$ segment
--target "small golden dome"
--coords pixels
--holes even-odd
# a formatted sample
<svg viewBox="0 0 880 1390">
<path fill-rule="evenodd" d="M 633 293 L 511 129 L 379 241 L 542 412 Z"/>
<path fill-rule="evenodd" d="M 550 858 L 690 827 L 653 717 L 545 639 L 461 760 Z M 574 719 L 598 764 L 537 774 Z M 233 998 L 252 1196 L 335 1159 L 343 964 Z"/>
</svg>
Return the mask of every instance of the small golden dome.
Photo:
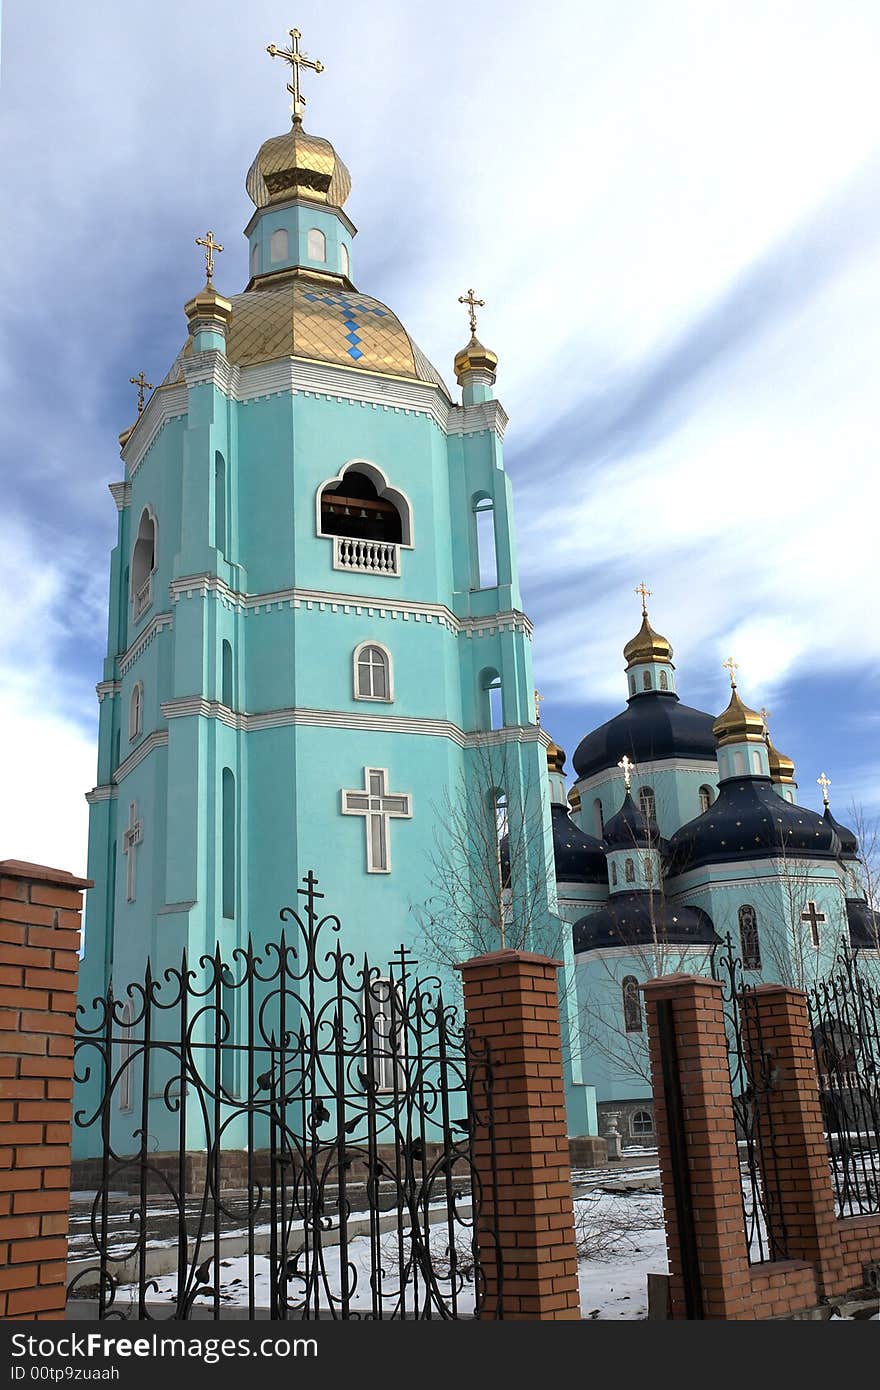
<svg viewBox="0 0 880 1390">
<path fill-rule="evenodd" d="M 575 786 L 568 791 L 568 801 L 573 813 L 580 811 L 582 802 L 581 794 Z"/>
<path fill-rule="evenodd" d="M 640 631 L 624 647 L 623 654 L 627 664 L 627 670 L 636 665 L 647 662 L 670 662 L 674 651 L 667 638 L 657 633 L 651 626 L 646 613 L 644 611 Z"/>
<path fill-rule="evenodd" d="M 562 774 L 566 758 L 566 752 L 552 741 L 546 748 L 548 767 L 548 771 Z"/>
<path fill-rule="evenodd" d="M 793 761 L 778 750 L 767 735 L 766 741 L 771 780 L 775 783 L 788 784 L 794 784 L 795 765 Z"/>
<path fill-rule="evenodd" d="M 207 283 L 200 292 L 184 305 L 184 311 L 189 322 L 191 334 L 201 329 L 214 329 L 225 332 L 231 320 L 232 314 L 232 303 L 217 292 L 212 283 Z"/>
<path fill-rule="evenodd" d="M 457 353 L 454 360 L 454 371 L 459 384 L 463 384 L 461 379 L 464 374 L 473 371 L 481 371 L 492 375 L 494 381 L 498 360 L 497 355 L 486 347 L 473 335 L 468 344 Z"/>
<path fill-rule="evenodd" d="M 263 143 L 247 174 L 246 189 L 257 209 L 298 197 L 338 208 L 343 206 L 351 190 L 351 175 L 329 141 L 306 133 L 299 123 L 295 123 L 290 131 L 283 135 L 271 138 Z"/>
<path fill-rule="evenodd" d="M 734 684 L 731 691 L 731 698 L 728 707 L 713 723 L 713 733 L 719 746 L 735 742 L 763 742 L 765 737 L 764 719 L 761 714 L 744 705 Z"/>
</svg>

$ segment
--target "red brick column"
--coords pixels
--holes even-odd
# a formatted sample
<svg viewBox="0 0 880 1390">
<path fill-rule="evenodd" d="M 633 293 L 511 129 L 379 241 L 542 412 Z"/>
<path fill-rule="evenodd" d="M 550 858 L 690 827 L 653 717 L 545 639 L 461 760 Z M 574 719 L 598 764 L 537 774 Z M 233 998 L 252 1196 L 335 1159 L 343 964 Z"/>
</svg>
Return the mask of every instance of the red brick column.
<svg viewBox="0 0 880 1390">
<path fill-rule="evenodd" d="M 703 977 L 672 975 L 651 980 L 644 986 L 664 1214 L 667 1233 L 672 1317 L 679 1318 L 735 1319 L 750 1316 L 752 1292 L 742 1210 L 737 1146 L 729 1080 L 727 1041 L 724 1026 L 720 983 Z M 671 1040 L 666 1043 L 667 1065 L 664 1069 L 661 1041 L 662 1013 L 671 1023 Z M 685 1292 L 685 1272 L 690 1267 L 695 1304 L 688 1309 Z"/>
<path fill-rule="evenodd" d="M 541 955 L 507 950 L 472 959 L 458 968 L 462 971 L 466 1018 L 477 1046 L 487 1040 L 491 1046 L 497 1183 L 497 1223 L 502 1262 L 500 1315 L 507 1319 L 578 1319 L 580 1311 L 569 1154 L 566 1125 L 556 973 L 560 963 Z M 493 1226 L 489 1133 L 478 1129 L 475 1134 L 475 1156 L 482 1180 L 482 1226 L 487 1233 Z M 486 1317 L 496 1317 L 497 1287 L 493 1241 L 486 1236 L 484 1270 L 487 1280 Z"/>
<path fill-rule="evenodd" d="M 0 861 L 0 1318 L 64 1318 L 65 1302 L 73 1080 L 73 1037 L 83 888 L 91 884 L 62 871 L 12 860 Z"/>
<path fill-rule="evenodd" d="M 747 1048 L 764 1054 L 763 1066 L 772 1073 L 772 1084 L 763 1097 L 766 1118 L 760 1127 L 760 1139 L 768 1145 L 768 1152 L 759 1151 L 765 1187 L 775 1219 L 776 1233 L 791 1259 L 807 1260 L 816 1267 L 821 1292 L 827 1296 L 848 1291 L 849 1285 L 837 1224 L 806 999 L 803 992 L 780 984 L 766 984 L 744 991 L 742 998 L 743 1030 Z"/>
</svg>

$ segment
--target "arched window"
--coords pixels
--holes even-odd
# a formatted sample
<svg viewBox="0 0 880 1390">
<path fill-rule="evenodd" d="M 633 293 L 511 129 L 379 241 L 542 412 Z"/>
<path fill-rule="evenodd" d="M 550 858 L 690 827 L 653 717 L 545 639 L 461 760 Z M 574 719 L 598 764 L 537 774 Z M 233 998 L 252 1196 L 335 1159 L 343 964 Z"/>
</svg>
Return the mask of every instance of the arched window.
<svg viewBox="0 0 880 1390">
<path fill-rule="evenodd" d="M 611 882 L 612 886 L 618 886 L 618 873 L 616 861 L 611 861 Z"/>
<path fill-rule="evenodd" d="M 650 671 L 646 670 L 643 674 L 642 681 L 644 691 L 650 691 L 652 688 L 652 680 Z"/>
<path fill-rule="evenodd" d="M 653 1118 L 650 1112 L 646 1110 L 638 1110 L 631 1115 L 630 1128 L 631 1136 L 635 1138 L 644 1138 L 652 1136 L 655 1131 Z"/>
<path fill-rule="evenodd" d="M 713 800 L 713 792 L 711 787 L 707 785 L 702 785 L 699 790 L 699 801 L 701 814 L 708 811 L 712 804 Z"/>
<path fill-rule="evenodd" d="M 370 643 L 364 643 L 354 650 L 354 698 L 361 699 L 391 701 L 393 697 L 391 659 L 390 654 L 384 647 Z"/>
<path fill-rule="evenodd" d="M 593 807 L 594 821 L 597 837 L 601 839 L 604 833 L 604 817 L 601 799 L 597 797 L 593 803 Z"/>
<path fill-rule="evenodd" d="M 630 691 L 633 696 L 636 692 L 636 679 L 634 674 L 630 674 Z"/>
<path fill-rule="evenodd" d="M 131 570 L 131 585 L 133 616 L 136 619 L 149 608 L 152 602 L 152 577 L 156 567 L 157 531 L 155 519 L 148 508 L 144 508 L 140 520 L 132 557 Z"/>
<path fill-rule="evenodd" d="M 626 882 L 635 882 L 635 869 L 633 859 L 627 858 L 624 865 L 625 877 Z"/>
<path fill-rule="evenodd" d="M 639 804 L 642 815 L 648 820 L 655 820 L 656 810 L 655 791 L 649 786 L 642 786 L 639 791 Z"/>
<path fill-rule="evenodd" d="M 747 970 L 758 970 L 761 966 L 760 946 L 756 911 L 752 905 L 744 904 L 739 907 L 738 914 L 741 953 L 743 968 Z"/>
<path fill-rule="evenodd" d="M 310 228 L 307 234 L 307 255 L 309 260 L 319 262 L 323 262 L 326 258 L 326 240 L 323 232 L 316 228 Z"/>
<path fill-rule="evenodd" d="M 491 498 L 484 496 L 475 499 L 473 504 L 475 547 L 475 577 L 477 581 L 475 587 L 481 589 L 494 587 L 498 584 L 494 513 L 494 504 Z"/>
<path fill-rule="evenodd" d="M 372 465 L 363 462 L 346 467 L 342 476 L 325 483 L 319 491 L 319 535 L 337 536 L 382 543 L 412 545 L 411 516 L 408 500 L 401 493 L 389 487 L 381 471 Z"/>
<path fill-rule="evenodd" d="M 625 976 L 622 983 L 623 1008 L 625 1028 L 625 1032 L 643 1032 L 643 1026 L 641 1000 L 638 981 L 634 975 Z"/>
<path fill-rule="evenodd" d="M 233 683 L 233 671 L 232 648 L 230 642 L 224 639 L 222 643 L 221 656 L 221 703 L 228 708 L 232 708 L 234 704 Z"/>
<path fill-rule="evenodd" d="M 142 733 L 143 723 L 143 685 L 139 680 L 133 688 L 130 699 L 129 712 L 129 737 L 132 741 Z"/>
<path fill-rule="evenodd" d="M 133 1079 L 132 1074 L 132 1050 L 131 1028 L 133 1015 L 131 1002 L 127 1000 L 122 1006 L 119 1019 L 120 1037 L 118 1047 L 118 1100 L 120 1112 L 129 1112 L 132 1108 Z"/>
<path fill-rule="evenodd" d="M 254 244 L 251 253 L 251 272 L 252 276 L 256 276 L 259 274 L 260 262 L 260 249 L 258 244 Z"/>
<path fill-rule="evenodd" d="M 661 669 L 659 673 L 659 688 L 664 691 L 667 691 L 669 687 L 668 675 L 665 669 Z"/>
<path fill-rule="evenodd" d="M 343 241 L 340 244 L 340 258 L 341 270 L 344 276 L 350 279 L 350 257 L 347 245 Z"/>
<path fill-rule="evenodd" d="M 233 772 L 227 766 L 222 772 L 221 810 L 222 820 L 221 836 L 222 860 L 222 918 L 230 919 L 235 917 L 236 879 L 236 825 L 235 780 Z"/>
<path fill-rule="evenodd" d="M 494 730 L 504 727 L 503 701 L 501 677 L 496 670 L 489 668 L 481 673 L 480 681 L 482 701 L 481 723 L 483 728 L 487 730 Z"/>
<path fill-rule="evenodd" d="M 650 855 L 645 855 L 643 863 L 645 879 L 648 884 L 653 884 L 654 880 L 653 865 L 653 861 Z"/>
<path fill-rule="evenodd" d="M 218 450 L 215 454 L 214 475 L 215 532 L 215 546 L 225 557 L 227 550 L 227 502 L 226 467 L 223 455 Z"/>
<path fill-rule="evenodd" d="M 745 771 L 745 763 L 742 751 L 736 750 L 733 755 L 733 769 L 734 775 L 742 775 Z"/>
<path fill-rule="evenodd" d="M 289 238 L 288 231 L 282 227 L 272 233 L 270 240 L 270 262 L 274 264 L 289 259 Z"/>
</svg>

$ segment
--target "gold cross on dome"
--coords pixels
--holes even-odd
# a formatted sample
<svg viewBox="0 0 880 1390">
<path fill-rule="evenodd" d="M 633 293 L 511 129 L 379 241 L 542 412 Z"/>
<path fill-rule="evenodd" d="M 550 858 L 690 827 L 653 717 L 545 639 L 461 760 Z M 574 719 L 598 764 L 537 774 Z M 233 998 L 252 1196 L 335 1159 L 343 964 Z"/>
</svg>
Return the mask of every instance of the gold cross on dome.
<svg viewBox="0 0 880 1390">
<path fill-rule="evenodd" d="M 823 770 L 821 775 L 817 779 L 817 783 L 822 788 L 823 800 L 824 805 L 828 808 L 829 804 L 828 788 L 832 783 Z"/>
<path fill-rule="evenodd" d="M 636 585 L 635 592 L 641 595 L 642 603 L 642 617 L 647 619 L 648 613 L 648 600 L 651 596 L 651 591 L 643 579 L 641 583 Z"/>
<path fill-rule="evenodd" d="M 636 766 L 628 757 L 625 753 L 617 765 L 623 772 L 626 793 L 630 791 L 632 774 Z"/>
<path fill-rule="evenodd" d="M 306 100 L 300 89 L 300 68 L 307 68 L 319 75 L 324 69 L 324 65 L 319 61 L 309 59 L 306 54 L 300 52 L 299 43 L 302 36 L 298 29 L 294 28 L 289 31 L 291 46 L 289 50 L 278 48 L 274 43 L 267 46 L 267 52 L 273 58 L 278 57 L 288 63 L 292 70 L 292 82 L 287 84 L 287 89 L 292 98 L 291 109 L 293 123 L 301 124 Z"/>
<path fill-rule="evenodd" d="M 138 392 L 138 418 L 143 414 L 144 409 L 145 391 L 153 389 L 153 384 L 148 382 L 145 378 L 146 377 L 142 369 L 137 376 L 130 377 L 130 384 L 136 385 Z"/>
<path fill-rule="evenodd" d="M 205 248 L 206 272 L 206 279 L 208 287 L 212 285 L 214 265 L 214 253 L 221 253 L 225 249 L 222 245 L 216 242 L 212 231 L 208 230 L 206 237 L 199 237 L 195 238 L 195 244 Z"/>
<path fill-rule="evenodd" d="M 485 299 L 476 298 L 473 288 L 469 288 L 466 295 L 459 296 L 458 302 L 468 306 L 470 328 L 472 336 L 476 336 L 476 326 L 477 324 L 475 311 L 476 307 L 485 307 Z"/>
<path fill-rule="evenodd" d="M 735 671 L 739 669 L 739 664 L 730 656 L 721 665 L 729 672 L 731 687 L 735 689 L 736 687 Z"/>
<path fill-rule="evenodd" d="M 540 704 L 546 699 L 537 689 L 534 690 L 535 720 L 536 724 L 540 727 L 541 723 L 541 717 Z"/>
<path fill-rule="evenodd" d="M 763 733 L 766 740 L 769 741 L 769 722 L 770 712 L 765 707 L 761 707 L 760 713 L 763 724 Z"/>
</svg>

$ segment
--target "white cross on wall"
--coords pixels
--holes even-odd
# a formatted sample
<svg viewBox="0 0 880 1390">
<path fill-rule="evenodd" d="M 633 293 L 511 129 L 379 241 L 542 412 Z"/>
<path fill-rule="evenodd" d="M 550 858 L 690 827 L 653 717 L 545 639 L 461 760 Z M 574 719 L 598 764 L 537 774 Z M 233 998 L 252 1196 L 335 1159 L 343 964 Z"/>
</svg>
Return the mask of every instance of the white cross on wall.
<svg viewBox="0 0 880 1390">
<path fill-rule="evenodd" d="M 373 873 L 390 872 L 390 845 L 389 822 L 391 818 L 412 818 L 411 797 L 407 794 L 392 794 L 387 791 L 387 769 L 364 768 L 364 789 L 341 790 L 342 814 L 364 816 L 366 843 L 367 871 Z"/>
<path fill-rule="evenodd" d="M 141 843 L 143 826 L 137 814 L 137 802 L 131 802 L 129 810 L 129 823 L 123 834 L 123 851 L 127 857 L 126 889 L 128 902 L 134 901 L 136 894 L 136 847 Z"/>
</svg>

